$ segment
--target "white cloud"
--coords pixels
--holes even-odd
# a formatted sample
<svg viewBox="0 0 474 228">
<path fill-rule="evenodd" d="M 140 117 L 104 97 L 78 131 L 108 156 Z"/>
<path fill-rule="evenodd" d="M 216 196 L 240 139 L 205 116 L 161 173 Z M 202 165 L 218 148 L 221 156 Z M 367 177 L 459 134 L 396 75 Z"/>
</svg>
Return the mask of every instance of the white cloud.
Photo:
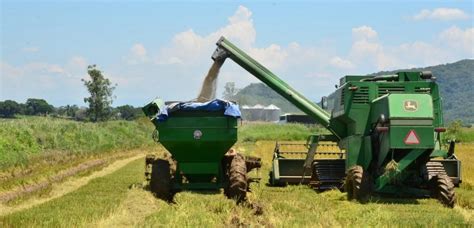
<svg viewBox="0 0 474 228">
<path fill-rule="evenodd" d="M 352 29 L 352 35 L 355 41 L 356 40 L 369 40 L 376 39 L 378 35 L 376 31 L 372 28 L 366 25 L 365 25 L 363 26 L 362 26 L 355 28 Z"/>
<path fill-rule="evenodd" d="M 130 49 L 130 53 L 129 56 L 125 58 L 128 64 L 136 64 L 143 63 L 148 61 L 147 51 L 143 44 L 139 43 L 135 43 Z"/>
<path fill-rule="evenodd" d="M 342 57 L 335 56 L 337 57 L 333 57 L 330 61 L 330 64 L 335 67 L 337 68 L 348 69 L 354 68 L 355 66 L 351 61 L 344 59 L 340 58 Z"/>
<path fill-rule="evenodd" d="M 70 68 L 81 69 L 86 70 L 86 69 L 88 65 L 87 61 L 84 57 L 80 56 L 73 56 L 68 62 L 67 66 L 72 67 Z"/>
<path fill-rule="evenodd" d="M 51 64 L 43 62 L 35 62 L 27 64 L 21 69 L 26 73 L 35 72 L 38 72 L 44 74 L 52 73 L 55 74 L 61 74 L 65 72 L 65 70 L 60 66 L 56 64 Z"/>
<path fill-rule="evenodd" d="M 146 50 L 144 46 L 142 45 L 144 44 L 137 43 L 139 44 L 134 44 L 131 49 L 132 54 L 136 56 L 142 57 L 146 56 L 147 51 Z"/>
<path fill-rule="evenodd" d="M 349 59 L 359 65 L 366 65 L 376 66 L 378 70 L 383 68 L 390 64 L 394 60 L 392 60 L 384 54 L 384 48 L 382 44 L 378 41 L 378 35 L 376 31 L 371 27 L 365 25 L 358 27 L 352 29 L 353 43 L 351 49 L 349 53 Z"/>
<path fill-rule="evenodd" d="M 460 20 L 469 19 L 470 17 L 469 15 L 460 9 L 454 8 L 437 8 L 432 10 L 426 9 L 421 10 L 420 12 L 413 16 L 414 21 L 415 20 L 424 20 L 428 19 L 437 20 Z"/>
<path fill-rule="evenodd" d="M 40 50 L 39 47 L 26 47 L 22 48 L 22 51 L 25 52 L 34 53 L 39 51 Z"/>
<path fill-rule="evenodd" d="M 445 43 L 451 47 L 459 49 L 464 51 L 472 56 L 474 56 L 474 27 L 468 28 L 464 30 L 461 29 L 456 26 L 453 26 L 445 30 L 440 34 L 440 38 L 443 43 Z"/>
<path fill-rule="evenodd" d="M 278 45 L 272 43 L 269 47 L 265 48 L 251 48 L 249 51 L 249 55 L 261 62 L 265 64 L 268 68 L 276 68 L 281 67 L 286 61 L 287 56 L 288 58 L 288 53 L 283 48 Z"/>
<path fill-rule="evenodd" d="M 32 62 L 21 65 L 13 65 L 6 62 L 1 62 L 0 66 L 1 84 L 1 88 L 0 99 L 13 99 L 22 102 L 31 97 L 43 98 L 49 101 L 61 101 L 61 104 L 82 104 L 82 100 L 85 91 L 80 79 L 87 75 L 87 62 L 84 57 L 74 56 L 64 64 L 54 64 L 43 62 Z"/>
<path fill-rule="evenodd" d="M 368 73 L 372 71 L 388 70 L 426 66 L 456 61 L 462 58 L 472 58 L 474 55 L 473 46 L 474 48 L 474 28 L 468 28 L 464 30 L 454 26 L 445 30 L 439 34 L 437 39 L 430 43 L 421 41 L 408 42 L 393 46 L 386 45 L 378 39 L 376 30 L 368 26 L 362 26 L 352 29 L 354 40 L 347 59 L 357 65 L 357 69 L 363 72 Z"/>
<path fill-rule="evenodd" d="M 216 31 L 203 36 L 196 33 L 191 29 L 177 34 L 173 37 L 171 45 L 162 49 L 159 55 L 155 59 L 156 64 L 195 64 L 200 62 L 199 59 L 210 59 L 210 55 L 209 50 L 213 50 L 215 43 L 221 36 L 225 36 L 226 38 L 231 40 L 241 47 L 247 49 L 251 47 L 254 44 L 256 36 L 256 31 L 253 25 L 253 21 L 251 18 L 252 13 L 245 6 L 239 6 L 235 13 L 228 18 L 229 23 L 225 26 L 216 30 Z"/>
</svg>

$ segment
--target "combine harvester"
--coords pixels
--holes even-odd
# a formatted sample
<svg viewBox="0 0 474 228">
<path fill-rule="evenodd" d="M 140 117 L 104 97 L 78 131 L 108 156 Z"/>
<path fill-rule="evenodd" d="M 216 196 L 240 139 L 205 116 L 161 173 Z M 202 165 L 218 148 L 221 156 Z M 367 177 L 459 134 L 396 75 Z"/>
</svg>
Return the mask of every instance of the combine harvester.
<svg viewBox="0 0 474 228">
<path fill-rule="evenodd" d="M 249 156 L 244 156 L 231 148 L 237 140 L 237 119 L 241 117 L 238 106 L 230 102 L 216 99 L 205 103 L 193 102 L 172 102 L 166 105 L 161 99 L 156 99 L 143 108 L 144 113 L 149 117 L 156 128 L 154 139 L 162 144 L 170 153 L 172 157 L 167 159 L 151 155 L 146 156 L 146 167 L 145 176 L 151 190 L 157 197 L 167 201 L 171 201 L 175 193 L 184 190 L 218 190 L 223 188 L 226 196 L 240 202 L 246 199 L 246 194 L 249 189 L 249 183 L 253 180 L 247 175 L 252 169 L 261 167 L 260 159 Z"/>
<path fill-rule="evenodd" d="M 461 184 L 460 171 L 460 162 L 454 154 L 454 142 L 450 143 L 449 148 L 443 149 L 440 135 L 447 130 L 443 126 L 442 106 L 437 83 L 430 72 L 402 72 L 392 75 L 368 76 L 346 76 L 341 79 L 336 91 L 329 96 L 322 99 L 323 109 L 299 93 L 278 77 L 223 37 L 217 43 L 217 47 L 212 58 L 222 64 L 227 57 L 231 59 L 329 130 L 330 134 L 310 136 L 307 144 L 308 150 L 304 154 L 306 158 L 284 158 L 285 154 L 292 151 L 281 151 L 281 145 L 277 144 L 270 180 L 271 184 L 278 185 L 289 183 L 309 183 L 321 190 L 343 186 L 347 192 L 348 199 L 364 200 L 372 193 L 390 194 L 399 196 L 434 197 L 448 207 L 453 207 L 455 200 L 454 186 Z M 334 158 L 315 158 L 320 152 L 320 148 L 331 143 L 336 144 L 340 150 L 326 153 Z"/>
</svg>

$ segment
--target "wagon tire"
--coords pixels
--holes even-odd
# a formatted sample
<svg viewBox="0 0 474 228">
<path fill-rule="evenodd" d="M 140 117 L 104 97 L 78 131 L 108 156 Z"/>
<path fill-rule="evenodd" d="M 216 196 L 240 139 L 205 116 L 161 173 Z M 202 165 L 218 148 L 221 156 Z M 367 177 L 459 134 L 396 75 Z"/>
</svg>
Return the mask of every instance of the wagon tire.
<svg viewBox="0 0 474 228">
<path fill-rule="evenodd" d="M 242 154 L 237 153 L 232 159 L 229 166 L 228 177 L 229 175 L 229 181 L 228 185 L 224 191 L 225 194 L 228 198 L 233 199 L 238 203 L 245 201 L 248 187 L 247 176 L 247 171 L 246 166 L 245 159 Z"/>
<path fill-rule="evenodd" d="M 172 196 L 171 191 L 171 179 L 170 164 L 167 160 L 161 159 L 157 159 L 152 165 L 152 169 L 150 183 L 150 189 L 153 194 L 157 197 L 161 199 L 166 201 L 170 201 Z"/>
</svg>

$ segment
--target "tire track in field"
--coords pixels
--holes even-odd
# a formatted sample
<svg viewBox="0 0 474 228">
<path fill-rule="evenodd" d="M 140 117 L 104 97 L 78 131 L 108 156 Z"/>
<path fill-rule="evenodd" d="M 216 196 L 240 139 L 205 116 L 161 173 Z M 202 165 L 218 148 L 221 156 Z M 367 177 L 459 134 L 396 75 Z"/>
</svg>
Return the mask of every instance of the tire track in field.
<svg viewBox="0 0 474 228">
<path fill-rule="evenodd" d="M 148 216 L 159 211 L 167 206 L 167 203 L 163 201 L 158 199 L 150 192 L 144 190 L 140 188 L 135 188 L 137 189 L 132 189 L 128 192 L 126 197 L 116 210 L 107 217 L 100 220 L 95 223 L 90 225 L 92 227 L 136 227 L 143 223 Z"/>
<path fill-rule="evenodd" d="M 0 204 L 0 217 L 14 212 L 21 211 L 52 200 L 61 197 L 66 194 L 74 191 L 87 184 L 92 180 L 96 178 L 102 177 L 112 173 L 123 167 L 129 163 L 137 159 L 145 157 L 143 153 L 132 157 L 116 161 L 99 171 L 95 172 L 90 175 L 66 181 L 66 182 L 57 185 L 53 185 L 51 192 L 48 197 L 35 198 L 29 199 L 19 205 L 11 206 Z"/>
<path fill-rule="evenodd" d="M 67 169 L 60 172 L 56 175 L 48 178 L 46 178 L 42 181 L 24 186 L 20 186 L 8 191 L 8 192 L 0 194 L 0 203 L 6 203 L 10 201 L 14 200 L 22 196 L 28 195 L 45 189 L 56 183 L 60 183 L 65 179 L 72 176 L 77 175 L 78 173 L 86 171 L 91 169 L 97 167 L 107 164 L 107 159 L 97 159 L 95 160 L 89 161 L 79 164 L 78 166 Z"/>
</svg>

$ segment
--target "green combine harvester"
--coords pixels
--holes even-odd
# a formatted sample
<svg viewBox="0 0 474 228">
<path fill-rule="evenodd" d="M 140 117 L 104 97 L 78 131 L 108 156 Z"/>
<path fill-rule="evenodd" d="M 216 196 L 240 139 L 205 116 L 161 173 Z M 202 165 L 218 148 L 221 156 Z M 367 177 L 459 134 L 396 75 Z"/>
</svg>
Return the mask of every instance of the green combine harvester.
<svg viewBox="0 0 474 228">
<path fill-rule="evenodd" d="M 422 197 L 432 196 L 448 207 L 453 207 L 455 199 L 454 186 L 461 184 L 460 171 L 460 162 L 454 154 L 454 141 L 446 148 L 441 144 L 442 133 L 446 131 L 443 124 L 441 99 L 435 79 L 430 72 L 402 72 L 392 75 L 366 76 L 346 76 L 342 78 L 335 92 L 322 99 L 322 108 L 309 100 L 223 37 L 217 43 L 217 48 L 212 57 L 216 61 L 224 62 L 227 57 L 231 59 L 296 106 L 302 111 L 313 118 L 331 133 L 327 135 L 314 135 L 309 137 L 304 158 L 286 158 L 284 154 L 292 151 L 283 151 L 277 143 L 270 180 L 271 184 L 277 185 L 303 183 L 309 183 L 321 190 L 332 188 L 345 188 L 349 199 L 364 200 L 372 193 Z M 340 149 L 329 154 L 333 158 L 320 158 L 319 148 L 330 143 L 336 144 Z"/>
<path fill-rule="evenodd" d="M 237 125 L 240 112 L 237 105 L 226 101 L 216 100 L 205 103 L 191 102 L 171 102 L 166 104 L 160 99 L 156 99 L 143 108 L 144 113 L 149 117 L 156 128 L 154 136 L 155 140 L 161 143 L 172 156 L 168 158 L 161 158 L 151 154 L 146 157 L 146 167 L 145 176 L 151 190 L 157 197 L 167 201 L 171 201 L 175 193 L 184 190 L 218 190 L 223 188 L 226 196 L 241 202 L 246 199 L 246 194 L 249 189 L 249 183 L 254 180 L 247 175 L 252 169 L 261 167 L 261 163 L 259 158 L 248 156 L 244 156 L 231 148 L 237 140 Z"/>
</svg>

